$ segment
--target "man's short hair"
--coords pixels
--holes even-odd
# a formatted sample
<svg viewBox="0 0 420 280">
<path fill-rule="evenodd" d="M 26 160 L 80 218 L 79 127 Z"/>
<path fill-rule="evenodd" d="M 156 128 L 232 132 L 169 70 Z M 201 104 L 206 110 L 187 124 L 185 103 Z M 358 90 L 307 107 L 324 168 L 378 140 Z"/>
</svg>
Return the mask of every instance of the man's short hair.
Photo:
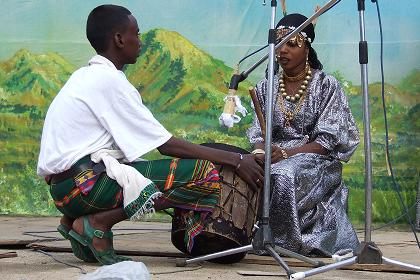
<svg viewBox="0 0 420 280">
<path fill-rule="evenodd" d="M 106 51 L 109 40 L 114 34 L 117 31 L 124 32 L 127 25 L 129 21 L 128 16 L 132 14 L 129 10 L 121 6 L 113 5 L 102 5 L 93 9 L 90 13 L 87 20 L 86 31 L 86 35 L 90 43 L 94 49 L 98 52 L 102 52 Z"/>
</svg>

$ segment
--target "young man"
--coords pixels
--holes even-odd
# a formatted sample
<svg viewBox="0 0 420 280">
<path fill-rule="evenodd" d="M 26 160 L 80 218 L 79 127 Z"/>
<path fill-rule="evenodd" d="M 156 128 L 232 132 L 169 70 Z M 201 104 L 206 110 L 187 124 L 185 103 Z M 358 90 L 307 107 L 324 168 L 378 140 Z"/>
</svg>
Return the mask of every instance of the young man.
<svg viewBox="0 0 420 280">
<path fill-rule="evenodd" d="M 141 50 L 137 21 L 128 9 L 113 5 L 103 5 L 93 9 L 88 18 L 86 31 L 87 37 L 97 54 L 89 61 L 89 65 L 74 72 L 50 105 L 44 124 L 38 166 L 38 175 L 45 176 L 51 187 L 51 194 L 58 209 L 64 214 L 58 228 L 59 232 L 71 241 L 74 254 L 85 261 L 98 261 L 103 264 L 111 264 L 128 259 L 115 254 L 112 245 L 112 225 L 129 218 L 137 218 L 150 211 L 172 207 L 180 208 L 184 211 L 193 232 L 199 233 L 205 218 L 211 212 L 217 201 L 219 193 L 218 174 L 212 163 L 235 166 L 237 174 L 252 187 L 261 187 L 263 182 L 263 171 L 252 154 L 243 155 L 196 145 L 174 137 L 158 122 L 144 105 L 138 92 L 128 81 L 121 70 L 125 64 L 134 64 Z M 171 160 L 134 161 L 156 147 L 161 154 L 177 157 Z M 192 247 L 193 235 L 186 237 Z M 187 215 L 192 210 L 195 215 Z M 124 160 L 127 164 L 119 164 Z"/>
</svg>

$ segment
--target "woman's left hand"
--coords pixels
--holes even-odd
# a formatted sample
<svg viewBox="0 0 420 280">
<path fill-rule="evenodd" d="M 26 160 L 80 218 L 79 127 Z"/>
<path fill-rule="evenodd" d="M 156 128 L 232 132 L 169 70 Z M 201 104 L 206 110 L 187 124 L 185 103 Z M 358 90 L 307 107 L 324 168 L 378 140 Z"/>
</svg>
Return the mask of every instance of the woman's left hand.
<svg viewBox="0 0 420 280">
<path fill-rule="evenodd" d="M 276 163 L 283 159 L 284 159 L 283 155 L 281 151 L 281 150 L 282 149 L 275 145 L 272 145 L 271 163 Z"/>
</svg>

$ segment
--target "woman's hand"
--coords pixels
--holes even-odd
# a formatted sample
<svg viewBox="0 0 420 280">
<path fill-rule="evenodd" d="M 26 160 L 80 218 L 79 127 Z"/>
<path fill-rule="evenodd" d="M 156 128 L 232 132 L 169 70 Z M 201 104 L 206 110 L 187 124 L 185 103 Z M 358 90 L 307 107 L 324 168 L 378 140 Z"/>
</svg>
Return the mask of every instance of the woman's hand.
<svg viewBox="0 0 420 280">
<path fill-rule="evenodd" d="M 275 145 L 272 145 L 271 150 L 272 148 L 271 161 L 272 165 L 274 163 L 280 162 L 279 161 L 284 159 L 284 156 L 281 148 Z"/>
</svg>

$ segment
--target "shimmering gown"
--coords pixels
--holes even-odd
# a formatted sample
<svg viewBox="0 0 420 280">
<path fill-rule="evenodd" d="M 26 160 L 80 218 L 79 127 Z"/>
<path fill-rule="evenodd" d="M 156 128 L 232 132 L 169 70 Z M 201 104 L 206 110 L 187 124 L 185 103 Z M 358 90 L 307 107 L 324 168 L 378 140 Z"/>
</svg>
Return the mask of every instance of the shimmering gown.
<svg viewBox="0 0 420 280">
<path fill-rule="evenodd" d="M 278 89 L 279 85 L 278 76 L 275 76 L 273 99 L 275 103 L 273 114 L 273 143 L 287 149 L 302 145 L 308 142 L 317 142 L 329 151 L 329 155 L 322 155 L 310 153 L 300 153 L 272 165 L 271 170 L 272 193 L 270 207 L 270 224 L 276 245 L 306 255 L 325 255 L 340 254 L 355 249 L 359 243 L 355 232 L 346 214 L 348 191 L 342 180 L 342 161 L 347 162 L 359 144 L 359 132 L 351 112 L 345 95 L 338 81 L 333 77 L 319 70 L 312 70 L 313 75 L 308 85 L 308 90 L 300 111 L 295 114 L 290 126 L 285 126 L 283 114 L 280 109 L 278 97 Z M 247 133 L 251 144 L 264 141 L 256 116 L 252 125 Z M 256 85 L 256 92 L 264 114 L 268 80 L 264 79 Z M 287 110 L 294 110 L 296 103 L 284 101 Z"/>
</svg>

